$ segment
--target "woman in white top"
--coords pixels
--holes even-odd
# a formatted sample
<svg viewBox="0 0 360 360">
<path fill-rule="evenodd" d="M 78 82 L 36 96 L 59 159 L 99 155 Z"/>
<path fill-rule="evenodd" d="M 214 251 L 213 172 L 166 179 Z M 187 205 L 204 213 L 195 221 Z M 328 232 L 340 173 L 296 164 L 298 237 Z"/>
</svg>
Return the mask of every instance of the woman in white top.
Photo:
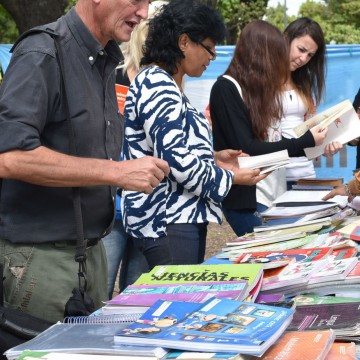
<svg viewBox="0 0 360 360">
<path fill-rule="evenodd" d="M 320 103 L 325 89 L 325 54 L 326 48 L 324 36 L 321 28 L 319 24 L 313 20 L 307 17 L 297 19 L 293 22 L 285 29 L 284 34 L 289 43 L 289 68 L 290 74 L 283 93 L 283 117 L 281 118 L 279 131 L 282 138 L 294 138 L 296 137 L 292 129 L 303 122 L 310 117 L 315 114 L 317 105 Z M 287 182 L 287 189 L 291 189 L 293 183 L 300 178 L 313 178 L 316 176 L 313 162 L 304 156 L 299 157 L 291 157 L 289 165 L 284 169 L 279 170 L 257 185 L 257 210 L 261 211 L 270 206 L 272 202 L 286 190 L 285 182 Z M 332 156 L 343 147 L 340 143 L 334 142 L 326 146 L 324 156 Z"/>
</svg>

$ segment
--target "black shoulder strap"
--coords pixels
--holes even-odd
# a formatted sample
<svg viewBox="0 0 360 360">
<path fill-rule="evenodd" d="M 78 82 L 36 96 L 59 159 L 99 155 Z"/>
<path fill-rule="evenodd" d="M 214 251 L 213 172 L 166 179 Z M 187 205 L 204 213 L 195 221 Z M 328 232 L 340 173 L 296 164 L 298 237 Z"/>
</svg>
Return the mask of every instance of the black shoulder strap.
<svg viewBox="0 0 360 360">
<path fill-rule="evenodd" d="M 70 113 L 67 92 L 67 82 L 64 70 L 64 61 L 63 52 L 58 41 L 59 34 L 45 25 L 30 29 L 22 34 L 16 41 L 11 49 L 11 53 L 14 50 L 18 43 L 26 37 L 32 34 L 45 33 L 49 34 L 54 40 L 61 77 L 64 89 L 65 99 L 65 108 L 68 127 L 70 154 L 72 155 L 76 155 L 76 149 L 75 138 Z M 79 187 L 72 187 L 73 195 L 73 201 L 75 217 L 77 239 L 76 246 L 75 261 L 79 263 L 79 287 L 84 289 L 86 292 L 86 244 L 84 234 L 82 214 L 81 206 L 80 189 Z"/>
<path fill-rule="evenodd" d="M 20 41 L 21 41 L 28 36 L 33 34 L 42 33 L 46 33 L 50 35 L 50 36 L 54 38 L 59 36 L 59 34 L 57 33 L 52 29 L 46 26 L 40 26 L 28 30 L 21 34 L 17 39 L 10 50 L 10 52 L 14 52 L 13 51 L 16 47 Z"/>
</svg>

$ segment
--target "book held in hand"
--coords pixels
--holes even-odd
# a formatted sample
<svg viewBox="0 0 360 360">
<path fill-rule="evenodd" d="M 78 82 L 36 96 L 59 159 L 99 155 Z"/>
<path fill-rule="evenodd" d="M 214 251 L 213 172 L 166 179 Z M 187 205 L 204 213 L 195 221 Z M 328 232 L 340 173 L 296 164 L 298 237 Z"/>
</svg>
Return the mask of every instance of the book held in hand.
<svg viewBox="0 0 360 360">
<path fill-rule="evenodd" d="M 289 155 L 287 149 L 279 151 L 261 155 L 245 157 L 238 157 L 239 168 L 248 168 L 255 169 L 260 168 L 261 170 L 260 174 L 266 173 L 285 166 L 290 163 Z"/>
<path fill-rule="evenodd" d="M 203 349 L 216 352 L 238 352 L 244 354 L 260 355 L 280 337 L 290 322 L 294 313 L 293 309 L 243 302 L 227 299 L 213 298 L 202 304 L 198 304 L 163 300 L 159 300 L 143 314 L 141 318 L 126 328 L 117 332 L 114 338 L 116 343 L 142 346 L 146 344 L 174 349 L 196 351 Z"/>
</svg>

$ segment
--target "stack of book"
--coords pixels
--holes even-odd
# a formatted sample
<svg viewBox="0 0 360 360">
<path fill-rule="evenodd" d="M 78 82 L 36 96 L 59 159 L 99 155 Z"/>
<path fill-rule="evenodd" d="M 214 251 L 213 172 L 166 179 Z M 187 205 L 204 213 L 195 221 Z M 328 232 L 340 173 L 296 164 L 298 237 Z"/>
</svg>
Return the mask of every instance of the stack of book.
<svg viewBox="0 0 360 360">
<path fill-rule="evenodd" d="M 291 321 L 294 313 L 293 309 L 239 301 L 227 299 L 213 298 L 202 304 L 187 302 L 182 302 L 159 300 L 151 307 L 134 323 L 116 333 L 114 340 L 116 344 L 127 344 L 140 346 L 149 345 L 181 350 L 198 351 L 204 350 L 218 352 L 234 352 L 259 356 L 263 354 L 283 333 Z"/>
</svg>

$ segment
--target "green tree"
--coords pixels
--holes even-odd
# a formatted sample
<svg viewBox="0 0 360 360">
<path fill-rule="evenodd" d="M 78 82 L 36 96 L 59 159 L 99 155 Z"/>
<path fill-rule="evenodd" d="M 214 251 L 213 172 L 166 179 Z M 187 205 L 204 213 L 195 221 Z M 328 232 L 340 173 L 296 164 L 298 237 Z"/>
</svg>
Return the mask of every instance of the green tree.
<svg viewBox="0 0 360 360">
<path fill-rule="evenodd" d="M 19 35 L 19 31 L 18 30 L 15 22 L 10 15 L 3 6 L 0 5 L 0 43 L 13 43 Z"/>
<path fill-rule="evenodd" d="M 239 33 L 244 27 L 245 25 L 255 19 L 262 19 L 266 12 L 268 1 L 269 0 L 218 0 L 217 7 L 221 13 L 224 19 L 228 31 L 227 44 L 235 44 L 238 37 Z"/>
<path fill-rule="evenodd" d="M 287 15 L 286 18 L 286 22 L 284 18 L 285 16 L 284 10 L 284 6 L 279 3 L 278 3 L 277 7 L 273 8 L 273 7 L 268 8 L 266 12 L 266 20 L 270 23 L 277 27 L 282 31 L 285 29 L 285 26 L 296 19 L 296 16 L 291 16 Z"/>
</svg>

